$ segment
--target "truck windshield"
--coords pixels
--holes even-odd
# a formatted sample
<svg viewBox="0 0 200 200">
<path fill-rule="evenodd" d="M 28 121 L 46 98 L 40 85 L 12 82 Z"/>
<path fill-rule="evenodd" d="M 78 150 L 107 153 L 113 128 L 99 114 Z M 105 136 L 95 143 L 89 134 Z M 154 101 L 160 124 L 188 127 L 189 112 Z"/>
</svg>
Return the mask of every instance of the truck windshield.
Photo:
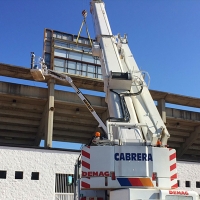
<svg viewBox="0 0 200 200">
<path fill-rule="evenodd" d="M 166 196 L 165 200 L 193 200 L 193 197 L 191 196 L 182 196 L 170 195 L 166 195 Z"/>
</svg>

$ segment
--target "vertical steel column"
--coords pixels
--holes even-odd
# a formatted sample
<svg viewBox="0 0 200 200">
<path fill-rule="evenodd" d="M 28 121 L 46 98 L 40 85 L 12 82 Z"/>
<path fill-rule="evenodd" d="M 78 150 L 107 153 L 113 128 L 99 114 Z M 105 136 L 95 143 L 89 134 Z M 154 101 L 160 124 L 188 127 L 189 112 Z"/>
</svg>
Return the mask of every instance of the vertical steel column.
<svg viewBox="0 0 200 200">
<path fill-rule="evenodd" d="M 55 81 L 54 79 L 50 79 L 48 82 L 48 96 L 47 117 L 45 129 L 45 148 L 50 148 L 52 147 L 53 131 L 53 125 L 54 109 L 54 89 Z"/>
<path fill-rule="evenodd" d="M 158 110 L 162 119 L 165 124 L 166 124 L 166 113 L 165 104 L 165 100 L 164 99 L 160 99 L 159 101 L 158 99 Z"/>
</svg>

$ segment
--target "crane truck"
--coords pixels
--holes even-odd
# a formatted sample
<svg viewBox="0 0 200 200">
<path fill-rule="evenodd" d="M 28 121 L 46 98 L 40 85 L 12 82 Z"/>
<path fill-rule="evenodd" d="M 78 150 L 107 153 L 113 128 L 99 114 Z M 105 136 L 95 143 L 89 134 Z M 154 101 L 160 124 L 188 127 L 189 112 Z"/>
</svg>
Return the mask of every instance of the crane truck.
<svg viewBox="0 0 200 200">
<path fill-rule="evenodd" d="M 176 153 L 175 149 L 169 148 L 167 144 L 170 135 L 156 107 L 148 89 L 148 85 L 145 81 L 145 73 L 140 71 L 129 48 L 128 43 L 127 34 L 122 37 L 120 35 L 114 36 L 112 33 L 105 9 L 105 3 L 101 0 L 91 0 L 90 5 L 90 11 L 93 18 L 96 35 L 96 40 L 92 46 L 92 54 L 100 59 L 103 79 L 104 83 L 104 91 L 106 95 L 106 100 L 110 117 L 104 123 L 96 113 L 89 102 L 80 91 L 73 83 L 72 79 L 66 75 L 57 73 L 44 67 L 40 69 L 30 69 L 35 80 L 42 80 L 49 76 L 70 83 L 78 95 L 98 122 L 102 131 L 96 133 L 89 144 L 84 146 L 78 159 L 75 165 L 74 185 L 75 187 L 74 200 L 145 200 L 149 199 L 160 200 L 198 200 L 198 193 L 191 191 L 179 190 L 177 182 Z M 45 66 L 43 62 L 42 66 Z"/>
</svg>

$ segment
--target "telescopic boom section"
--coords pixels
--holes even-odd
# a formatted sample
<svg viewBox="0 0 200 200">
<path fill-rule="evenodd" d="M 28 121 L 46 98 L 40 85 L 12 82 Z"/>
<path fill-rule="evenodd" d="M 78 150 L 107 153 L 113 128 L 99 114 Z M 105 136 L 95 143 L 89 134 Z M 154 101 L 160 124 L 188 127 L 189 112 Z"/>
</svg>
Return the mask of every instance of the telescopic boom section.
<svg viewBox="0 0 200 200">
<path fill-rule="evenodd" d="M 132 144 L 137 145 L 150 145 L 157 146 L 158 142 L 162 146 L 167 146 L 167 141 L 170 136 L 163 121 L 160 116 L 145 82 L 144 83 L 143 74 L 139 69 L 130 50 L 128 45 L 127 36 L 122 37 L 119 35 L 117 36 L 113 36 L 107 16 L 104 3 L 100 0 L 92 0 L 90 9 L 93 18 L 97 42 L 93 44 L 93 55 L 99 57 L 100 59 L 104 84 L 104 90 L 106 94 L 106 101 L 108 105 L 110 118 L 107 124 L 108 132 L 110 140 L 119 140 L 121 145 L 128 145 Z"/>
</svg>

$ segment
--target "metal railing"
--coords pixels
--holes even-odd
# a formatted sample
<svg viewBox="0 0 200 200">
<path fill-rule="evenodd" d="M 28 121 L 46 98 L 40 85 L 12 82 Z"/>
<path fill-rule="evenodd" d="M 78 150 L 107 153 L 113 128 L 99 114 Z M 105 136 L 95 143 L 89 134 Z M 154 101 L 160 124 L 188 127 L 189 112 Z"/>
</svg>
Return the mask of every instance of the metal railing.
<svg viewBox="0 0 200 200">
<path fill-rule="evenodd" d="M 72 193 L 56 193 L 55 196 L 55 200 L 74 200 L 74 194 Z"/>
</svg>

